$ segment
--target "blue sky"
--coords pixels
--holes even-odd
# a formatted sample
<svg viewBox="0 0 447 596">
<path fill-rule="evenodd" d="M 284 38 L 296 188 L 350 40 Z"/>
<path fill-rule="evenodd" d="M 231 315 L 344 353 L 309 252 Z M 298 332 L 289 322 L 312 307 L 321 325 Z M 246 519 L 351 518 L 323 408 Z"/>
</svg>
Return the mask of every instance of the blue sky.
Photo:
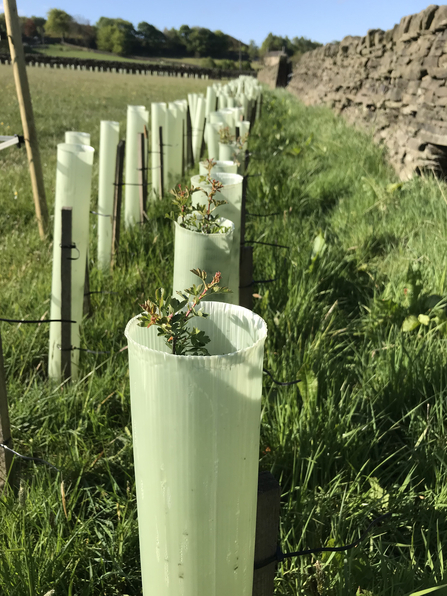
<svg viewBox="0 0 447 596">
<path fill-rule="evenodd" d="M 147 21 L 161 30 L 182 25 L 201 26 L 214 30 L 219 29 L 247 43 L 253 38 L 259 46 L 269 32 L 283 36 L 302 36 L 324 43 L 341 39 L 347 35 L 365 35 L 368 29 L 379 28 L 386 30 L 393 27 L 403 16 L 419 12 L 430 4 L 427 0 L 259 0 L 228 0 L 224 3 L 213 0 L 154 0 L 122 2 L 115 0 L 80 0 L 74 1 L 65 0 L 41 0 L 17 0 L 19 14 L 45 16 L 49 9 L 56 7 L 64 10 L 73 16 L 81 16 L 94 24 L 100 16 L 119 17 L 131 21 L 135 26 L 142 21 Z"/>
</svg>

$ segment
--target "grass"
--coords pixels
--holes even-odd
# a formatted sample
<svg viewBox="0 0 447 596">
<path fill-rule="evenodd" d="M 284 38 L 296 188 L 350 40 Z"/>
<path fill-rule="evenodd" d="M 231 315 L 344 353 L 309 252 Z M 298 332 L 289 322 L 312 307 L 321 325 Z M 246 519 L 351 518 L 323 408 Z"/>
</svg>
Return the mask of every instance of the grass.
<svg viewBox="0 0 447 596">
<path fill-rule="evenodd" d="M 275 593 L 280 596 L 404 595 L 446 583 L 444 536 L 447 531 L 446 451 L 447 369 L 444 305 L 432 308 L 446 293 L 447 187 L 428 176 L 401 184 L 387 165 L 384 152 L 365 135 L 355 131 L 326 109 L 304 107 L 284 91 L 266 94 L 262 119 L 251 135 L 250 148 L 253 153 L 247 204 L 247 239 L 282 243 L 290 249 L 254 245 L 255 279 L 275 278 L 275 283 L 255 285 L 255 309 L 269 324 L 264 365 L 281 381 L 300 379 L 298 387 L 276 387 L 266 379 L 263 398 L 260 455 L 261 468 L 271 470 L 282 486 L 281 541 L 284 552 L 356 541 L 372 519 L 389 511 L 393 514 L 357 548 L 341 553 L 296 558 L 279 565 Z M 138 304 L 159 285 L 170 286 L 172 274 L 172 236 L 164 201 L 152 205 L 146 227 L 123 235 L 119 266 L 110 276 L 95 269 L 95 221 L 91 226 L 91 289 L 113 291 L 116 295 L 93 295 L 93 316 L 84 322 L 82 346 L 114 352 L 109 356 L 81 354 L 81 380 L 74 385 L 55 386 L 46 378 L 48 333 L 46 326 L 2 325 L 14 444 L 18 452 L 47 459 L 64 473 L 27 463 L 19 466 L 20 495 L 9 492 L 1 497 L 0 591 L 9 595 L 60 593 L 81 596 L 141 594 L 126 354 L 119 351 L 125 344 L 123 330 L 128 319 L 139 311 Z M 125 120 L 125 105 L 185 97 L 188 91 L 205 89 L 204 82 L 75 72 L 29 72 L 50 204 L 54 192 L 55 148 L 67 128 L 89 131 L 97 149 L 100 118 Z M 51 245 L 38 241 L 24 152 L 13 148 L 0 154 L 1 175 L 0 252 L 1 317 L 38 319 L 48 311 L 51 269 Z M 0 130 L 21 130 L 10 68 L 0 66 L 0 79 L 7 99 L 2 105 Z M 429 323 L 403 333 L 405 319 L 428 315 Z"/>
<path fill-rule="evenodd" d="M 32 54 L 39 54 L 52 57 L 57 57 L 79 59 L 87 59 L 106 60 L 128 62 L 136 62 L 147 63 L 147 60 L 135 58 L 127 58 L 114 53 L 91 51 L 88 49 L 76 49 L 71 46 L 69 46 L 62 44 L 52 44 L 44 47 L 37 46 L 33 47 Z"/>
<path fill-rule="evenodd" d="M 119 55 L 106 52 L 91 51 L 87 48 L 83 49 L 75 49 L 73 46 L 61 44 L 50 44 L 52 45 L 42 47 L 36 46 L 32 48 L 32 53 L 55 57 L 60 57 L 82 59 L 108 60 L 115 61 L 148 63 L 178 64 L 184 64 L 207 68 L 207 58 L 185 57 L 180 58 L 164 57 L 156 57 L 140 58 L 136 57 L 128 58 Z M 222 59 L 213 59 L 217 66 L 225 60 Z M 253 68 L 260 67 L 258 62 L 252 62 Z"/>
</svg>

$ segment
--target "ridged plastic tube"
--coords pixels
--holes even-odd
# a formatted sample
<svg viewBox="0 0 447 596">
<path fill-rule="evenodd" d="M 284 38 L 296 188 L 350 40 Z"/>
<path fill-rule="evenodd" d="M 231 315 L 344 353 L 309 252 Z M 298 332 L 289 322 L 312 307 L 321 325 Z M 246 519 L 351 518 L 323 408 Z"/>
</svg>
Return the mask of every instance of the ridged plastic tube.
<svg viewBox="0 0 447 596">
<path fill-rule="evenodd" d="M 220 139 L 219 131 L 224 128 L 224 124 L 221 120 L 216 122 L 207 123 L 208 141 L 207 143 L 208 147 L 208 154 L 209 158 L 217 159 L 219 155 L 219 137 Z"/>
<path fill-rule="evenodd" d="M 197 102 L 199 96 L 195 93 L 191 93 L 193 94 L 188 94 L 188 103 L 190 110 L 190 115 L 192 127 L 194 126 L 194 121 L 196 116 L 196 112 Z"/>
<path fill-rule="evenodd" d="M 89 133 L 74 131 L 65 131 L 65 144 L 73 144 L 90 145 L 91 142 Z"/>
<path fill-rule="evenodd" d="M 180 182 L 182 175 L 182 113 L 179 107 L 173 103 L 169 103 L 167 111 L 167 137 L 165 151 L 167 155 L 166 159 L 168 174 L 168 188 L 171 188 Z"/>
<path fill-rule="evenodd" d="M 219 142 L 219 160 L 222 161 L 235 161 L 233 160 L 239 161 L 240 153 L 239 149 L 235 143 L 223 143 Z"/>
<path fill-rule="evenodd" d="M 237 174 L 237 163 L 230 161 L 221 161 L 217 160 L 211 171 L 211 174 L 220 173 L 220 172 L 227 173 L 232 173 Z M 199 176 L 205 176 L 209 173 L 205 162 L 201 161 L 199 164 Z"/>
<path fill-rule="evenodd" d="M 161 193 L 160 178 L 161 180 L 160 169 L 160 152 L 161 150 L 159 142 L 159 128 L 162 127 L 163 137 L 163 143 L 167 143 L 164 137 L 166 133 L 167 115 L 167 107 L 166 103 L 151 103 L 151 170 L 152 194 L 153 198 L 160 198 Z M 166 189 L 167 177 L 167 169 L 164 162 L 164 173 L 163 184 Z M 165 152 L 163 148 L 163 157 L 165 157 Z"/>
<path fill-rule="evenodd" d="M 181 144 L 180 148 L 181 168 L 186 166 L 187 144 L 187 107 L 188 105 L 187 100 L 176 100 L 174 103 L 177 107 L 180 112 L 181 121 L 179 124 L 180 135 L 181 141 L 177 141 Z M 183 176 L 183 171 L 181 173 Z"/>
<path fill-rule="evenodd" d="M 205 114 L 207 118 L 207 122 L 210 121 L 208 117 L 210 113 L 215 111 L 216 107 L 216 92 L 214 88 L 213 87 L 209 87 L 207 88 L 206 97 L 206 105 Z"/>
<path fill-rule="evenodd" d="M 145 124 L 148 127 L 148 112 L 144 106 L 136 106 L 128 105 L 127 114 L 126 144 L 125 167 L 125 224 L 126 228 L 131 227 L 140 222 L 140 198 L 138 161 L 139 155 L 138 134 L 143 133 Z"/>
<path fill-rule="evenodd" d="M 203 134 L 205 115 L 205 99 L 199 97 L 197 100 L 195 120 L 193 122 L 193 152 L 194 162 L 197 162 L 200 158 L 201 149 L 202 145 Z"/>
<path fill-rule="evenodd" d="M 220 116 L 215 116 L 211 118 L 211 122 L 215 121 L 216 118 L 218 118 L 224 122 L 224 126 L 229 128 L 230 134 L 234 136 L 236 131 L 235 132 L 235 127 L 234 114 L 233 109 L 229 108 L 220 109 L 217 113 Z"/>
<path fill-rule="evenodd" d="M 115 177 L 116 155 L 116 150 L 119 139 L 119 123 L 111 121 L 101 121 L 100 130 L 99 167 L 98 200 L 98 245 L 98 264 L 99 268 L 106 270 L 110 268 L 112 252 L 112 232 L 114 197 L 115 189 L 114 185 Z"/>
<path fill-rule="evenodd" d="M 243 119 L 244 108 L 239 106 L 234 108 L 233 109 L 234 118 L 235 124 L 236 126 L 240 127 L 240 123 Z"/>
<path fill-rule="evenodd" d="M 218 108 L 219 110 L 223 109 L 227 107 L 227 99 L 226 95 L 222 92 L 218 95 Z"/>
<path fill-rule="evenodd" d="M 240 262 L 241 220 L 242 198 L 242 187 L 243 177 L 237 174 L 220 173 L 216 173 L 211 176 L 222 183 L 223 187 L 217 195 L 217 199 L 227 201 L 226 204 L 221 205 L 218 212 L 220 216 L 233 222 L 235 226 L 234 235 L 234 249 L 232 253 L 232 264 L 234 279 L 239 280 Z M 202 205 L 207 203 L 207 197 L 205 192 L 197 191 L 193 196 L 193 203 Z M 195 187 L 200 187 L 209 192 L 210 186 L 200 181 L 200 176 L 193 176 L 190 183 Z M 232 282 L 233 286 L 232 288 L 235 298 L 235 303 L 239 304 L 239 282 Z"/>
<path fill-rule="evenodd" d="M 242 307 L 218 302 L 204 302 L 201 309 L 210 316 L 194 318 L 194 325 L 208 334 L 212 341 L 206 346 L 212 356 L 180 356 L 171 354 L 154 326 L 148 328 L 138 327 L 138 316 L 128 323 L 125 332 L 128 342 L 132 423 L 143 591 L 144 596 L 251 596 L 253 579 L 263 355 L 267 326 L 259 316 Z"/>
<path fill-rule="evenodd" d="M 61 319 L 61 207 L 72 207 L 72 241 L 76 248 L 72 252 L 73 259 L 72 264 L 72 299 L 71 320 L 76 321 L 71 326 L 71 344 L 75 347 L 80 347 L 80 335 L 79 330 L 83 315 L 83 308 L 85 273 L 89 231 L 89 220 L 92 170 L 94 151 L 92 147 L 86 145 L 72 144 L 58 144 L 57 152 L 56 188 L 53 243 L 53 262 L 50 313 L 50 319 Z M 58 347 L 61 343 L 61 323 L 50 323 L 49 354 L 48 372 L 50 378 L 61 381 L 61 352 Z M 78 378 L 79 350 L 72 350 L 71 355 L 71 374 L 73 379 Z"/>
<path fill-rule="evenodd" d="M 237 294 L 233 290 L 235 284 L 239 285 L 239 280 L 235 280 L 232 268 L 232 256 L 234 249 L 234 225 L 230 220 L 222 219 L 220 224 L 229 229 L 226 233 L 218 233 L 208 234 L 184 228 L 175 222 L 175 230 L 173 288 L 173 296 L 178 298 L 177 291 L 182 291 L 198 283 L 198 278 L 190 270 L 198 268 L 208 272 L 210 280 L 212 275 L 218 271 L 222 274 L 220 285 L 225 286 L 232 290 L 232 293 L 214 295 L 211 300 L 237 304 L 235 298 Z"/>
</svg>

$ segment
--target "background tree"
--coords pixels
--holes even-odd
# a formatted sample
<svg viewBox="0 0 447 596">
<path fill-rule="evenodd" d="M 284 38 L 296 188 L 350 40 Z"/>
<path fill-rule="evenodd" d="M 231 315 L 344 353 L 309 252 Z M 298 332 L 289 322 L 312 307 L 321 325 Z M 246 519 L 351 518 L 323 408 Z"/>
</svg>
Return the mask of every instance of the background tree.
<svg viewBox="0 0 447 596">
<path fill-rule="evenodd" d="M 70 26 L 73 20 L 73 19 L 69 14 L 64 11 L 59 9 L 53 8 L 48 11 L 47 16 L 47 20 L 45 26 L 45 32 L 48 34 L 61 37 L 62 40 L 64 40 L 64 36 L 66 36 L 70 29 Z"/>
<path fill-rule="evenodd" d="M 136 43 L 136 32 L 131 22 L 120 19 L 110 19 L 102 16 L 97 23 L 97 47 L 100 49 L 122 55 L 129 55 L 135 49 Z"/>
<path fill-rule="evenodd" d="M 142 50 L 149 54 L 162 54 L 167 43 L 167 39 L 164 33 L 158 30 L 155 26 L 143 21 L 138 24 L 137 29 L 137 36 L 140 40 Z"/>
<path fill-rule="evenodd" d="M 45 29 L 46 19 L 42 17 L 32 16 L 31 19 L 33 20 L 36 27 L 37 34 L 41 37 L 41 42 L 43 45 L 44 41 Z"/>
<path fill-rule="evenodd" d="M 28 38 L 33 38 L 37 33 L 37 28 L 33 18 L 26 18 L 26 19 L 23 26 L 23 34 Z"/>
<path fill-rule="evenodd" d="M 249 59 L 253 61 L 258 59 L 259 57 L 259 48 L 255 42 L 254 40 L 250 40 L 248 48 Z"/>
</svg>

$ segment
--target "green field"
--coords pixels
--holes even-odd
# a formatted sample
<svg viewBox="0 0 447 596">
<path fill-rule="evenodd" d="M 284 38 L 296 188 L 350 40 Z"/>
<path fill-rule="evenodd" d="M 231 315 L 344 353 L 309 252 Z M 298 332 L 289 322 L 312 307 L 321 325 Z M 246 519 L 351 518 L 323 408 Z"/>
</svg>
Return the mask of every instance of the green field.
<svg viewBox="0 0 447 596">
<path fill-rule="evenodd" d="M 355 542 L 374 517 L 392 513 L 360 546 L 348 551 L 295 558 L 279 565 L 275 593 L 280 596 L 408 595 L 415 591 L 447 583 L 444 559 L 446 531 L 447 357 L 446 346 L 447 186 L 427 176 L 400 184 L 386 163 L 384 151 L 373 145 L 369 137 L 352 129 L 326 109 L 305 107 L 283 91 L 266 93 L 262 117 L 250 137 L 251 158 L 246 239 L 284 244 L 288 249 L 258 245 L 254 246 L 255 280 L 275 279 L 273 283 L 254 284 L 255 310 L 269 324 L 264 366 L 280 381 L 300 380 L 298 387 L 274 387 L 266 376 L 264 385 L 260 453 L 261 469 L 271 470 L 282 486 L 281 542 L 284 552 Z M 128 366 L 123 332 L 126 322 L 140 310 L 138 305 L 160 285 L 171 285 L 173 240 L 165 200 L 152 205 L 145 227 L 123 235 L 118 267 L 108 276 L 96 270 L 95 222 L 92 216 L 90 256 L 92 290 L 116 291 L 115 295 L 93 295 L 93 315 L 83 323 L 82 347 L 113 352 L 112 356 L 81 354 L 81 380 L 73 385 L 56 386 L 47 380 L 48 328 L 41 326 L 1 324 L 15 449 L 24 454 L 45 458 L 64 473 L 26 462 L 19 465 L 20 493 L 1 496 L 0 594 L 39 596 L 54 588 L 56 596 L 141 595 L 129 399 Z M 97 150 L 100 119 L 119 120 L 124 133 L 126 105 L 176 99 L 206 88 L 205 81 L 29 69 L 50 211 L 54 193 L 56 146 L 68 129 L 92 132 L 92 144 Z M 35 319 L 48 316 L 52 246 L 38 239 L 24 151 L 13 148 L 0 153 L 1 188 L 0 237 L 0 317 Z M 0 66 L 0 84 L 5 96 L 0 108 L 0 135 L 21 131 L 11 67 Z M 96 164 L 92 205 L 97 201 Z M 64 479 L 65 503 L 60 495 Z"/>
<path fill-rule="evenodd" d="M 144 59 L 142 58 L 128 58 L 115 54 L 104 52 L 93 51 L 86 49 L 76 49 L 71 46 L 60 44 L 52 44 L 45 47 L 33 46 L 33 53 L 40 54 L 52 57 L 61 57 L 65 58 L 103 60 L 130 62 L 139 62 L 145 64 L 151 63 L 158 64 L 168 64 L 179 65 L 184 64 L 208 68 L 206 58 L 185 57 L 181 58 L 170 58 L 156 57 Z M 255 69 L 260 68 L 260 62 L 253 62 L 251 66 Z M 214 59 L 215 64 L 219 65 L 224 61 L 221 59 Z"/>
</svg>

